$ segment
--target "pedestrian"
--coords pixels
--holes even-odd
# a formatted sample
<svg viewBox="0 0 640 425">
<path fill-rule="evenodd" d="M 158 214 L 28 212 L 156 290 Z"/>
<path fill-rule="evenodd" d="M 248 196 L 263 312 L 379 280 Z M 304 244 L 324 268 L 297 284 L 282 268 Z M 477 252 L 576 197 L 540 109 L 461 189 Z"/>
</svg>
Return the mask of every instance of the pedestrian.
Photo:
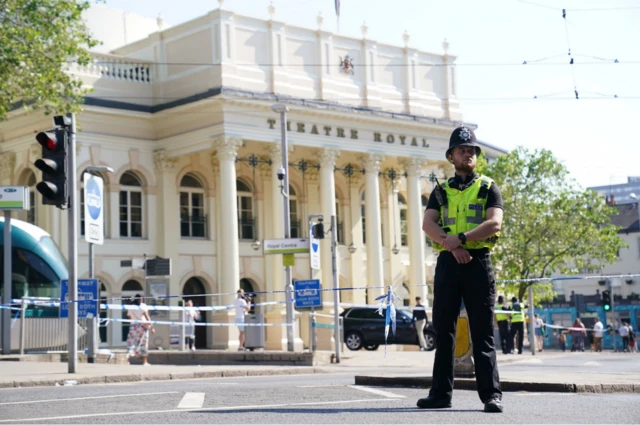
<svg viewBox="0 0 640 425">
<path fill-rule="evenodd" d="M 148 354 L 149 332 L 155 335 L 155 330 L 152 325 L 147 306 L 144 302 L 141 302 L 141 295 L 136 294 L 131 303 L 132 308 L 127 310 L 127 317 L 132 320 L 138 321 L 138 323 L 132 323 L 129 328 L 127 339 L 127 362 L 132 357 L 142 357 L 142 366 L 148 366 L 149 364 L 147 360 Z"/>
<path fill-rule="evenodd" d="M 508 351 L 514 353 L 514 343 L 520 355 L 523 351 L 524 331 L 524 321 L 525 323 L 524 309 L 523 305 L 519 302 L 518 298 L 514 296 L 512 299 L 512 305 L 511 309 L 513 312 L 511 316 L 511 323 L 510 334 L 508 340 L 509 346 Z"/>
<path fill-rule="evenodd" d="M 237 293 L 237 297 L 234 301 L 235 313 L 235 320 L 239 333 L 239 344 L 238 351 L 245 351 L 245 313 L 249 311 L 249 306 L 245 299 L 244 293 L 244 289 L 238 289 Z"/>
<path fill-rule="evenodd" d="M 629 348 L 630 352 L 637 352 L 637 342 L 636 333 L 633 329 L 631 325 L 631 324 L 628 325 L 629 331 Z"/>
<path fill-rule="evenodd" d="M 577 351 L 584 352 L 584 341 L 586 334 L 586 329 L 584 325 L 581 321 L 580 318 L 576 318 L 572 326 L 571 332 L 572 340 L 572 352 Z"/>
<path fill-rule="evenodd" d="M 185 303 L 185 319 L 187 323 L 185 330 L 186 346 L 192 351 L 196 351 L 195 340 L 195 324 L 200 316 L 200 312 L 193 307 L 193 301 L 188 299 Z"/>
<path fill-rule="evenodd" d="M 602 322 L 596 317 L 593 329 L 594 351 L 597 352 L 602 352 L 602 343 L 604 334 L 603 330 L 604 328 Z"/>
<path fill-rule="evenodd" d="M 566 350 L 566 331 L 560 331 L 558 339 L 559 339 L 560 349 L 561 347 L 562 352 L 565 352 Z"/>
<path fill-rule="evenodd" d="M 618 332 L 621 337 L 623 346 L 623 352 L 629 352 L 629 328 L 626 322 L 622 322 L 622 326 L 619 328 Z"/>
<path fill-rule="evenodd" d="M 500 312 L 495 313 L 499 331 L 501 347 L 503 354 L 509 354 L 509 351 L 507 349 L 508 345 L 507 340 L 509 336 L 509 329 L 508 314 Z M 506 310 L 506 306 L 504 304 L 504 298 L 501 294 L 498 298 L 498 302 L 494 309 L 498 310 Z"/>
<path fill-rule="evenodd" d="M 541 319 L 537 313 L 533 316 L 535 317 L 534 324 L 534 332 L 538 351 L 542 352 L 543 350 L 543 331 L 544 323 L 542 319 Z"/>
<path fill-rule="evenodd" d="M 421 297 L 415 297 L 416 305 L 413 311 L 412 322 L 411 326 L 415 328 L 417 334 L 420 347 L 420 351 L 426 351 L 427 347 L 424 334 L 424 330 L 425 326 L 428 327 L 428 320 L 426 312 L 423 305 L 421 305 Z"/>
<path fill-rule="evenodd" d="M 477 157 L 481 151 L 473 131 L 464 125 L 453 130 L 446 155 L 447 160 L 455 166 L 455 175 L 442 184 L 438 183 L 430 197 L 424 216 L 423 229 L 439 252 L 434 279 L 433 323 L 436 336 L 436 350 L 433 368 L 433 385 L 427 397 L 418 400 L 417 407 L 428 409 L 451 407 L 454 379 L 454 361 L 456 325 L 463 301 L 469 318 L 478 395 L 483 403 L 485 412 L 502 412 L 503 408 L 493 333 L 493 322 L 496 284 L 490 256 L 501 227 L 503 214 L 501 193 L 493 180 L 475 172 Z"/>
</svg>

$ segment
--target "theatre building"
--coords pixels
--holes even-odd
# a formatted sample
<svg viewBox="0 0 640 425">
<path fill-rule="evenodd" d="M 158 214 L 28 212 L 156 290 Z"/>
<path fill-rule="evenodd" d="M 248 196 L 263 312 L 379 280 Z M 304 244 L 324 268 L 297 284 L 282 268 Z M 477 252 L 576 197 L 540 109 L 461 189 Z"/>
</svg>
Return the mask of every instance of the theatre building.
<svg viewBox="0 0 640 425">
<path fill-rule="evenodd" d="M 463 119 L 457 99 L 455 60 L 444 42 L 441 53 L 417 50 L 406 33 L 400 46 L 369 39 L 364 25 L 361 38 L 351 38 L 323 30 L 320 16 L 317 28 L 302 28 L 280 22 L 273 7 L 268 20 L 239 15 L 223 8 L 171 28 L 159 28 L 140 40 L 104 53 L 94 53 L 90 66 L 70 65 L 69 71 L 93 89 L 77 117 L 79 128 L 77 139 L 78 188 L 82 188 L 81 174 L 90 166 L 110 166 L 115 173 L 104 173 L 105 243 L 95 246 L 95 276 L 101 281 L 101 297 L 129 297 L 136 294 L 193 296 L 194 305 L 229 305 L 235 295 L 196 295 L 284 289 L 285 279 L 282 255 L 263 255 L 263 239 L 284 238 L 283 199 L 276 170 L 282 165 L 280 114 L 273 111 L 272 105 L 287 105 L 288 164 L 291 237 L 308 238 L 308 215 L 324 213 L 326 228 L 333 214 L 336 218 L 339 287 L 359 289 L 339 291 L 342 303 L 371 303 L 390 284 L 407 305 L 418 295 L 429 302 L 436 255 L 421 230 L 423 211 L 436 180 L 454 174 L 444 155 L 450 133 Z M 51 116 L 15 110 L 0 125 L 0 185 L 25 185 L 31 187 L 32 209 L 18 216 L 47 230 L 67 253 L 67 212 L 43 204 L 34 186 L 42 175 L 32 164 L 42 154 L 34 134 L 52 127 Z M 236 326 L 200 328 L 197 345 L 212 348 L 238 348 Z M 135 266 L 145 257 L 171 259 L 171 274 L 166 289 L 152 289 L 143 269 Z M 128 325 L 113 321 L 102 332 L 103 346 L 124 347 Z M 330 240 L 321 241 L 321 270 L 314 272 L 325 288 L 332 288 Z M 286 349 L 286 327 L 266 327 L 266 349 Z M 309 279 L 309 254 L 296 254 L 292 280 Z M 307 314 L 296 315 L 296 349 L 308 345 Z M 284 323 L 286 310 L 282 304 L 263 307 L 266 323 Z M 88 278 L 88 245 L 79 233 L 79 278 Z M 233 309 L 203 317 L 208 322 L 234 322 Z M 257 302 L 284 301 L 283 293 L 257 295 Z M 331 348 L 330 331 L 321 335 L 320 348 Z M 490 159 L 504 151 L 482 143 Z M 121 311 L 111 310 L 102 314 L 114 318 L 123 317 Z M 83 229 L 84 205 L 79 205 L 80 233 Z M 333 300 L 330 291 L 324 301 Z"/>
</svg>

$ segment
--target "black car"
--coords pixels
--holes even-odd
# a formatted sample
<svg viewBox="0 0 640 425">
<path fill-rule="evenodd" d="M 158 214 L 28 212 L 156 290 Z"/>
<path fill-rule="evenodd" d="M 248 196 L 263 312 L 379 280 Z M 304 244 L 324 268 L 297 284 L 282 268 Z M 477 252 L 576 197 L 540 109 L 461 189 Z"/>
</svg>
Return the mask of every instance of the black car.
<svg viewBox="0 0 640 425">
<path fill-rule="evenodd" d="M 385 316 L 379 314 L 376 307 L 355 307 L 345 309 L 341 314 L 344 324 L 344 342 L 349 350 L 356 351 L 363 347 L 367 350 L 375 350 L 382 344 L 384 344 Z M 412 314 L 406 310 L 396 309 L 396 334 L 394 336 L 390 328 L 386 344 L 419 345 L 418 339 L 415 328 L 412 321 Z M 424 329 L 425 339 L 428 351 L 435 349 L 435 333 L 430 322 L 429 326 Z"/>
</svg>

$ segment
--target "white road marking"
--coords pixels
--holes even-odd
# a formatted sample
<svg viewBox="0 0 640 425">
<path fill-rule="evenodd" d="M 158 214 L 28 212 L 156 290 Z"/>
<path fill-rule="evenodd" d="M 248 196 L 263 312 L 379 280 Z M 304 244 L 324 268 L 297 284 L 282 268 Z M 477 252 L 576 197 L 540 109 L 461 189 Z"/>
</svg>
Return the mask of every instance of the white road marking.
<svg viewBox="0 0 640 425">
<path fill-rule="evenodd" d="M 128 415 L 143 415 L 169 413 L 175 413 L 188 411 L 195 412 L 205 412 L 235 410 L 242 410 L 246 409 L 252 411 L 257 409 L 305 406 L 320 405 L 343 404 L 363 402 L 379 402 L 382 400 L 378 398 L 372 399 L 349 400 L 318 402 L 295 403 L 283 404 L 261 405 L 251 404 L 253 405 L 236 406 L 196 409 L 179 409 L 159 410 L 143 411 L 115 412 L 92 414 L 61 416 L 51 417 L 8 419 L 0 420 L 0 423 L 36 421 L 41 422 L 51 420 L 80 419 L 78 418 L 102 417 Z M 397 399 L 391 399 L 390 401 L 396 401 Z"/>
<path fill-rule="evenodd" d="M 601 364 L 599 362 L 595 361 L 589 361 L 584 363 L 584 366 L 600 366 Z"/>
<path fill-rule="evenodd" d="M 382 390 L 366 387 L 351 385 L 348 386 L 348 387 L 362 391 L 380 395 L 385 397 L 392 398 L 406 398 L 406 396 L 396 394 Z"/>
<path fill-rule="evenodd" d="M 74 398 L 51 399 L 43 400 L 36 400 L 28 401 L 10 402 L 0 403 L 0 406 L 5 405 L 29 404 L 34 403 L 38 403 L 67 401 L 84 400 L 96 399 L 115 398 L 124 397 L 147 396 L 155 395 L 172 394 L 177 394 L 180 392 L 175 391 L 171 392 L 159 392 L 149 393 L 127 394 L 116 395 L 84 397 Z"/>
<path fill-rule="evenodd" d="M 295 387 L 298 388 L 319 388 L 334 387 L 338 387 L 343 385 L 335 384 L 327 384 L 325 385 L 317 385 L 299 386 Z"/>
<path fill-rule="evenodd" d="M 185 409 L 200 408 L 204 405 L 205 393 L 187 392 L 182 399 L 178 405 L 178 409 Z"/>
</svg>

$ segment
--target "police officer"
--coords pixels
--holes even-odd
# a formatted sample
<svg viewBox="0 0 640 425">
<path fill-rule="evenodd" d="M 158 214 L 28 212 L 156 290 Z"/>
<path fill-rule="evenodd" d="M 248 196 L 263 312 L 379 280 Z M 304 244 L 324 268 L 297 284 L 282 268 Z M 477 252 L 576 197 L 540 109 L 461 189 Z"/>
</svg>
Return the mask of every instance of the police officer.
<svg viewBox="0 0 640 425">
<path fill-rule="evenodd" d="M 495 281 L 489 252 L 496 242 L 503 215 L 501 194 L 495 183 L 489 178 L 475 173 L 477 157 L 481 151 L 473 131 L 467 127 L 463 126 L 454 129 L 445 158 L 455 166 L 455 176 L 442 184 L 438 183 L 431 195 L 424 215 L 423 230 L 435 243 L 434 247 L 440 251 L 437 262 L 434 283 L 433 324 L 436 334 L 436 350 L 433 371 L 433 384 L 428 397 L 419 399 L 416 405 L 420 408 L 430 409 L 451 407 L 453 387 L 456 325 L 462 300 L 466 308 L 469 319 L 478 392 L 486 412 L 502 412 L 502 393 L 500 387 L 493 333 Z"/>
<path fill-rule="evenodd" d="M 512 305 L 511 326 L 508 341 L 508 351 L 513 353 L 514 338 L 517 332 L 517 346 L 518 354 L 522 354 L 523 349 L 524 329 L 524 323 L 525 319 L 524 314 L 524 306 L 519 302 L 518 298 L 514 296 L 512 299 Z"/>
<path fill-rule="evenodd" d="M 503 354 L 508 354 L 509 352 L 507 349 L 508 345 L 507 341 L 509 337 L 509 328 L 508 315 L 505 313 L 496 313 L 496 319 L 498 326 L 500 338 L 501 347 Z M 504 298 L 501 294 L 498 298 L 498 303 L 495 307 L 496 310 L 506 310 L 506 306 L 504 304 Z"/>
</svg>

